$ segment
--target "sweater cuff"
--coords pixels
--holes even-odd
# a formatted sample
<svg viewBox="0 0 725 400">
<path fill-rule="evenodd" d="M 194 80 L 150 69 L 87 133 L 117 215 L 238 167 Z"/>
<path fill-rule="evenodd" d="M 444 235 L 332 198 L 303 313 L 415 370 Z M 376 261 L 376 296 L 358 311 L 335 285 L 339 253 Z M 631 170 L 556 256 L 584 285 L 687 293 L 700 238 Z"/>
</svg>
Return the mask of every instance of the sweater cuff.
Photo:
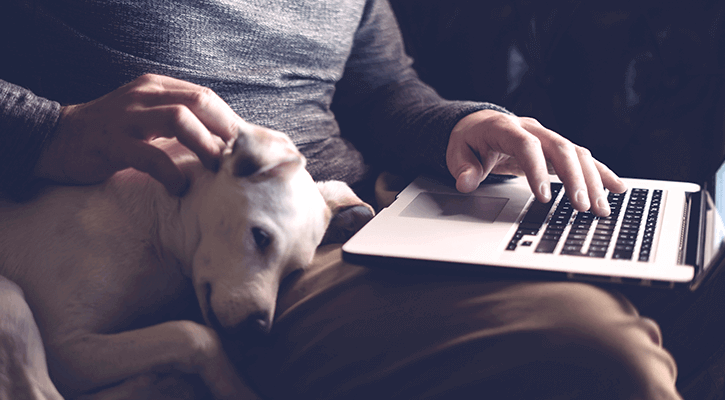
<svg viewBox="0 0 725 400">
<path fill-rule="evenodd" d="M 26 196 L 31 189 L 34 169 L 45 144 L 54 132 L 60 112 L 61 104 L 37 96 L 25 88 L 0 80 L 0 144 L 0 192 L 15 199 L 20 199 Z"/>
</svg>

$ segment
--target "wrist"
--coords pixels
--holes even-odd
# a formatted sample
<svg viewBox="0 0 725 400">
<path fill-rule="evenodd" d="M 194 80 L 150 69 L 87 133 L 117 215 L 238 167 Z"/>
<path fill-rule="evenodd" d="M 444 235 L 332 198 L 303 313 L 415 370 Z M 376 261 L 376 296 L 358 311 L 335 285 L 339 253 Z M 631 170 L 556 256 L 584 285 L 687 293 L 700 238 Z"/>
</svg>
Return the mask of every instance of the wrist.
<svg viewBox="0 0 725 400">
<path fill-rule="evenodd" d="M 67 180 L 66 174 L 63 165 L 64 154 L 69 154 L 64 139 L 68 137 L 71 130 L 70 116 L 73 112 L 76 106 L 62 106 L 55 126 L 53 132 L 49 134 L 34 168 L 33 174 L 36 178 L 47 179 L 58 182 L 62 182 Z"/>
<path fill-rule="evenodd" d="M 497 110 L 491 109 L 483 109 L 485 110 L 480 110 L 467 115 L 458 121 L 454 126 L 451 132 L 451 136 L 463 133 L 472 129 L 477 125 L 490 118 L 502 115 L 503 113 Z"/>
</svg>

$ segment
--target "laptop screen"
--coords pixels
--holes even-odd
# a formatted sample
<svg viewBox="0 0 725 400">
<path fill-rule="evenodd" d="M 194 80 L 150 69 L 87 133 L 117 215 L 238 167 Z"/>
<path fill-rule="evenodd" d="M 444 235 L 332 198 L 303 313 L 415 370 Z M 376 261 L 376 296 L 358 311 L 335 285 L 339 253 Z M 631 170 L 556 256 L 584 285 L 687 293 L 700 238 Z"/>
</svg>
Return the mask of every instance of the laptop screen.
<svg viewBox="0 0 725 400">
<path fill-rule="evenodd" d="M 719 167 L 711 181 L 707 183 L 707 196 L 705 207 L 705 243 L 703 263 L 704 268 L 709 268 L 715 258 L 719 258 L 719 254 L 725 250 L 725 227 L 721 216 L 725 214 L 725 161 Z"/>
<path fill-rule="evenodd" d="M 713 181 L 708 185 L 708 190 L 714 200 L 715 207 L 720 215 L 725 215 L 725 161 L 719 168 L 715 174 Z"/>
</svg>

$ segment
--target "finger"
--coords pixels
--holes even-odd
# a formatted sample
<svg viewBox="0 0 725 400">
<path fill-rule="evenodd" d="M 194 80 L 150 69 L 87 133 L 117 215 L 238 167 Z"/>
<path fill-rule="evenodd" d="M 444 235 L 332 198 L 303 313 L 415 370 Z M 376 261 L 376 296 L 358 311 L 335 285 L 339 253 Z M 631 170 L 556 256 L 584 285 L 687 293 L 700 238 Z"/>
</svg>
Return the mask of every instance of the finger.
<svg viewBox="0 0 725 400">
<path fill-rule="evenodd" d="M 525 175 L 532 191 L 540 202 L 548 202 L 551 198 L 550 183 L 546 159 L 539 139 L 519 125 L 513 124 L 510 129 L 510 133 L 505 136 L 501 146 L 502 152 L 511 155 L 515 158 L 516 162 Z"/>
<path fill-rule="evenodd" d="M 183 105 L 167 105 L 137 111 L 136 120 L 147 129 L 142 135 L 146 139 L 160 136 L 167 137 L 175 137 L 185 146 L 197 155 L 205 167 L 216 171 L 222 152 L 222 148 L 219 144 L 219 140 L 215 138 L 193 112 Z"/>
<path fill-rule="evenodd" d="M 590 153 L 587 149 L 580 147 L 576 148 L 582 170 L 588 190 L 592 213 L 598 216 L 605 217 L 609 215 L 611 211 L 604 186 L 599 172 Z"/>
<path fill-rule="evenodd" d="M 568 194 L 573 207 L 579 211 L 586 211 L 590 209 L 591 205 L 587 183 L 577 151 L 577 146 L 554 132 L 542 126 L 537 122 L 527 119 L 526 126 L 527 130 L 540 139 L 542 148 L 547 160 L 548 160 L 563 183 Z"/>
<path fill-rule="evenodd" d="M 211 89 L 180 80 L 163 80 L 160 86 L 164 89 L 149 92 L 148 97 L 144 99 L 144 104 L 150 107 L 165 105 L 182 104 L 189 108 L 212 133 L 220 137 L 226 142 L 236 137 L 242 118 L 222 99 Z"/>
<path fill-rule="evenodd" d="M 188 186 L 188 180 L 181 170 L 164 151 L 148 143 L 141 141 L 132 141 L 127 143 L 118 150 L 128 166 L 132 167 L 140 171 L 145 172 L 164 185 L 170 194 L 179 196 L 184 193 Z"/>
</svg>

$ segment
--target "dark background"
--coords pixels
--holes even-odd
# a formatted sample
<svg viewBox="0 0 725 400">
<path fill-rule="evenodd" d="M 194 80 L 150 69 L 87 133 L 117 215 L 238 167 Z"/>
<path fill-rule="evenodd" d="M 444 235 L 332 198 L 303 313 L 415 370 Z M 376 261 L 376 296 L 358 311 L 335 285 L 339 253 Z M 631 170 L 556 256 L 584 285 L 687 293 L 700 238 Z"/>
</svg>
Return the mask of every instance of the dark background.
<svg viewBox="0 0 725 400">
<path fill-rule="evenodd" d="M 698 1 L 619 1 L 595 2 L 573 1 L 390 0 L 397 14 L 410 54 L 416 59 L 415 66 L 423 80 L 433 85 L 444 98 L 488 101 L 502 105 L 518 115 L 535 117 L 547 127 L 592 150 L 596 158 L 606 163 L 621 176 L 682 180 L 700 182 L 712 172 L 724 155 L 725 111 L 724 85 L 725 57 L 725 2 L 720 0 Z"/>
</svg>

